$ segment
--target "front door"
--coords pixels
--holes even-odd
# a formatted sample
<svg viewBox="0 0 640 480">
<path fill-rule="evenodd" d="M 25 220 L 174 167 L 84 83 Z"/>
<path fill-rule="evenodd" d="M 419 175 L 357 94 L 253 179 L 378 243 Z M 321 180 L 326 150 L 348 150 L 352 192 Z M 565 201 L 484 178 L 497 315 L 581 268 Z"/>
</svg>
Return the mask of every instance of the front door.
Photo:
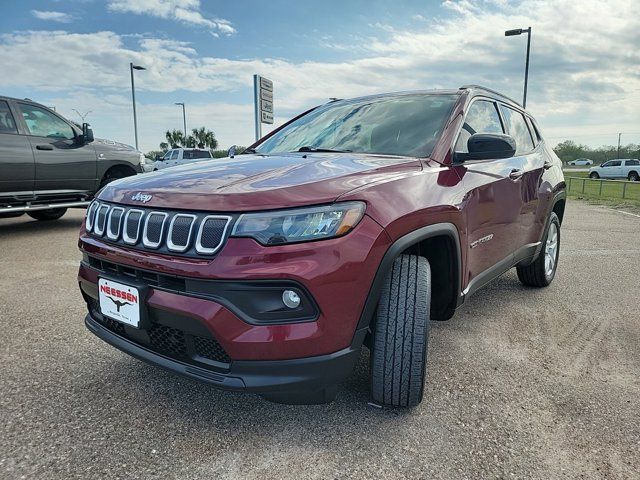
<svg viewBox="0 0 640 480">
<path fill-rule="evenodd" d="M 73 127 L 60 117 L 48 110 L 35 105 L 19 102 L 18 106 L 22 114 L 35 159 L 35 184 L 34 188 L 37 195 L 41 196 L 73 194 L 79 192 L 93 191 L 97 181 L 97 161 L 95 149 L 91 144 L 85 144 L 79 139 L 79 135 Z"/>
<path fill-rule="evenodd" d="M 462 199 L 460 207 L 466 219 L 467 234 L 467 272 L 463 283 L 466 288 L 476 277 L 482 286 L 482 278 L 492 278 L 492 267 L 510 263 L 514 252 L 518 248 L 521 235 L 520 220 L 520 213 L 522 209 L 521 181 L 524 164 L 522 156 L 513 158 L 476 161 L 468 161 L 457 168 L 466 196 Z M 476 100 L 469 106 L 461 132 L 455 147 L 456 152 L 467 152 L 467 139 L 475 133 L 505 133 L 495 102 L 488 100 Z"/>
<path fill-rule="evenodd" d="M 602 164 L 601 174 L 600 176 L 604 178 L 616 178 L 621 176 L 622 168 L 622 162 L 619 160 L 612 160 Z"/>
</svg>

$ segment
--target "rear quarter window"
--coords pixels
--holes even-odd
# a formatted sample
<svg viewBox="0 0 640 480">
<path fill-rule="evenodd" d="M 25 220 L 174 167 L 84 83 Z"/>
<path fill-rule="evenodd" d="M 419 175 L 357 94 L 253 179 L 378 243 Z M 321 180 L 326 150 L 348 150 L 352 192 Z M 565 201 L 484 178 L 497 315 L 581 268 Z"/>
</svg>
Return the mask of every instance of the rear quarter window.
<svg viewBox="0 0 640 480">
<path fill-rule="evenodd" d="M 17 129 L 15 121 L 12 114 L 6 101 L 0 101 L 0 134 L 4 133 L 17 134 Z"/>
<path fill-rule="evenodd" d="M 503 116 L 508 132 L 508 134 L 512 136 L 516 142 L 516 155 L 526 154 L 534 148 L 533 140 L 526 122 L 523 115 L 519 112 L 507 106 L 500 104 L 500 110 Z"/>
</svg>

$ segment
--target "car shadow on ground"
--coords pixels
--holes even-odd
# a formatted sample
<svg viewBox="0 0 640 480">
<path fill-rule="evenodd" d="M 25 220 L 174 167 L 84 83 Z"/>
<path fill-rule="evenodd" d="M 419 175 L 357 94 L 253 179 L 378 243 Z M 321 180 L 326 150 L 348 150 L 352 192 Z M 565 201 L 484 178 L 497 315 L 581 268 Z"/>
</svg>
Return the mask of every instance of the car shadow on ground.
<svg viewBox="0 0 640 480">
<path fill-rule="evenodd" d="M 415 409 L 378 408 L 370 404 L 370 389 L 369 350 L 364 347 L 353 373 L 340 384 L 337 399 L 329 404 L 304 406 L 292 406 L 275 404 L 256 395 L 223 391 L 207 384 L 184 378 L 162 369 L 131 358 L 119 352 L 115 360 L 107 350 L 102 353 L 115 361 L 99 362 L 95 365 L 95 373 L 104 383 L 94 385 L 99 390 L 87 389 L 85 394 L 100 396 L 101 387 L 108 384 L 113 392 L 120 392 L 117 396 L 134 397 L 132 404 L 152 409 L 170 410 L 172 416 L 182 417 L 185 422 L 193 422 L 194 416 L 203 421 L 239 410 L 246 412 L 258 411 L 263 415 L 281 417 L 281 411 L 296 412 L 295 418 L 304 419 L 311 415 L 335 414 L 337 410 L 346 413 L 371 414 L 395 417 L 414 414 Z M 480 325 L 475 322 L 486 323 L 499 314 L 501 307 L 498 303 L 485 301 L 490 290 L 496 295 L 518 301 L 520 296 L 526 296 L 531 290 L 521 285 L 513 275 L 498 279 L 466 302 L 464 310 L 459 312 L 452 320 L 444 322 L 432 322 L 429 358 L 429 365 L 442 360 L 442 354 L 450 352 L 451 330 L 480 330 L 491 325 Z M 425 401 L 422 406 L 429 403 L 429 386 L 425 391 Z M 428 375 L 427 384 L 435 380 Z M 445 340 L 439 338 L 448 333 Z M 105 345 L 104 349 L 112 349 Z"/>
<path fill-rule="evenodd" d="M 60 233 L 71 230 L 79 230 L 83 220 L 82 216 L 68 214 L 60 219 L 51 221 L 39 221 L 32 219 L 26 215 L 16 218 L 4 219 L 0 218 L 0 239 L 15 236 L 38 234 L 49 234 Z"/>
</svg>

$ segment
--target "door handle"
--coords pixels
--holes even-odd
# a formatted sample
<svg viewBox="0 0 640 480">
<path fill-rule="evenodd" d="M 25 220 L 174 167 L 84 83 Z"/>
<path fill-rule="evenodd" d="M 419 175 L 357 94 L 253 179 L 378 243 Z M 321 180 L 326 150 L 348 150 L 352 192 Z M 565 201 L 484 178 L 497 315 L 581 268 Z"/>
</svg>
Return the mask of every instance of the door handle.
<svg viewBox="0 0 640 480">
<path fill-rule="evenodd" d="M 524 171 L 519 169 L 514 169 L 510 172 L 509 177 L 509 178 L 513 180 L 517 180 L 521 178 L 524 174 Z"/>
<path fill-rule="evenodd" d="M 41 150 L 53 150 L 53 146 L 49 144 L 39 144 L 41 145 L 36 145 L 36 149 Z"/>
</svg>

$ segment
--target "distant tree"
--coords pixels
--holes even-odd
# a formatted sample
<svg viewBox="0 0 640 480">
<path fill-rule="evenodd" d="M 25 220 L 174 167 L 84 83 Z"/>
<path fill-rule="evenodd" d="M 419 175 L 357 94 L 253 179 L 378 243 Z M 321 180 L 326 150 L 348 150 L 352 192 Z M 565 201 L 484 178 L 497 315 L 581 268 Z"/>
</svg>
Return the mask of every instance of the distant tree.
<svg viewBox="0 0 640 480">
<path fill-rule="evenodd" d="M 199 148 L 207 148 L 213 150 L 217 148 L 218 142 L 213 131 L 208 130 L 204 127 L 200 127 L 192 130 L 192 136 L 194 140 L 195 144 Z"/>
<path fill-rule="evenodd" d="M 149 159 L 154 160 L 159 156 L 162 157 L 166 152 L 166 150 L 159 151 L 157 150 L 152 150 L 154 151 L 150 151 L 145 154 L 145 157 Z"/>
<path fill-rule="evenodd" d="M 173 148 L 177 148 L 183 145 L 185 140 L 184 134 L 182 131 L 173 129 L 172 131 L 167 130 L 165 134 L 166 139 L 168 144 Z"/>
<path fill-rule="evenodd" d="M 169 144 L 166 142 L 161 142 L 159 145 L 161 150 L 164 152 L 166 152 L 169 148 Z"/>
</svg>

